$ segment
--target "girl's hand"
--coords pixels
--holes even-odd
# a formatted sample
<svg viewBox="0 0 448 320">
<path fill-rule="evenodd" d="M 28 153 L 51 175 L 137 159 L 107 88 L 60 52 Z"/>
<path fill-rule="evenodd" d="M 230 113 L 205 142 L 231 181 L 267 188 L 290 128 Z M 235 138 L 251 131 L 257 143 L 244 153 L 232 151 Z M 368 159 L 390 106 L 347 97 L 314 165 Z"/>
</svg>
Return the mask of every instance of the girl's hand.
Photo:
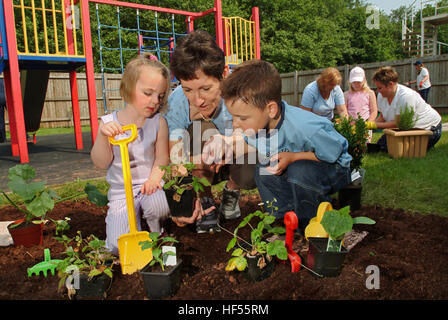
<svg viewBox="0 0 448 320">
<path fill-rule="evenodd" d="M 191 224 L 199 220 L 205 215 L 209 214 L 211 212 L 217 208 L 213 206 L 205 210 L 203 210 L 199 197 L 195 202 L 195 208 L 193 212 L 191 217 L 172 217 L 173 222 L 176 223 L 177 226 L 182 227 L 186 226 L 187 224 Z"/>
<path fill-rule="evenodd" d="M 279 175 L 283 173 L 284 170 L 286 170 L 290 163 L 294 161 L 293 157 L 294 153 L 290 152 L 282 152 L 275 155 L 270 158 L 270 162 L 277 162 L 272 166 L 270 166 L 266 168 L 267 171 L 275 175 Z"/>
<path fill-rule="evenodd" d="M 142 186 L 141 191 L 141 193 L 146 195 L 150 195 L 157 191 L 158 189 L 161 190 L 162 190 L 162 186 L 160 185 L 160 181 L 157 181 L 153 179 L 147 179 Z"/>
<path fill-rule="evenodd" d="M 109 137 L 113 137 L 119 134 L 123 134 L 124 132 L 121 127 L 120 124 L 114 121 L 112 121 L 104 124 L 101 128 L 101 132 L 104 136 Z"/>
</svg>

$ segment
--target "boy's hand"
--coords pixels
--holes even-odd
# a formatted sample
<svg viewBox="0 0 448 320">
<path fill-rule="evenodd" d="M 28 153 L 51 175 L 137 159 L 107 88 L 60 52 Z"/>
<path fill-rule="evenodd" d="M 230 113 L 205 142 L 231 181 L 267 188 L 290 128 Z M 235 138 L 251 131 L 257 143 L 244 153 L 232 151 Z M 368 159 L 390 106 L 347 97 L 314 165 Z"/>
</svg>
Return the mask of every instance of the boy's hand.
<svg viewBox="0 0 448 320">
<path fill-rule="evenodd" d="M 104 136 L 109 137 L 113 137 L 119 134 L 123 134 L 124 132 L 121 127 L 120 124 L 114 121 L 112 121 L 104 124 L 101 129 L 101 132 Z"/>
<path fill-rule="evenodd" d="M 294 161 L 293 157 L 294 153 L 290 152 L 282 152 L 275 155 L 270 158 L 270 162 L 275 164 L 266 168 L 266 171 L 275 175 L 279 175 L 283 173 L 284 170 L 286 170 L 290 163 Z"/>
<path fill-rule="evenodd" d="M 162 186 L 160 185 L 160 181 L 156 181 L 151 179 L 147 179 L 142 186 L 141 191 L 141 193 L 146 195 L 150 195 L 157 191 L 158 189 L 161 190 L 162 190 Z"/>
<path fill-rule="evenodd" d="M 205 210 L 203 210 L 199 197 L 195 202 L 195 208 L 191 217 L 172 217 L 173 222 L 176 223 L 177 226 L 182 227 L 186 226 L 187 224 L 191 224 L 199 220 L 205 215 L 209 214 L 211 212 L 217 208 L 213 206 Z"/>
<path fill-rule="evenodd" d="M 211 137 L 205 144 L 203 148 L 202 155 L 202 161 L 208 165 L 228 163 L 233 158 L 232 141 L 232 137 L 228 137 L 218 134 Z"/>
</svg>

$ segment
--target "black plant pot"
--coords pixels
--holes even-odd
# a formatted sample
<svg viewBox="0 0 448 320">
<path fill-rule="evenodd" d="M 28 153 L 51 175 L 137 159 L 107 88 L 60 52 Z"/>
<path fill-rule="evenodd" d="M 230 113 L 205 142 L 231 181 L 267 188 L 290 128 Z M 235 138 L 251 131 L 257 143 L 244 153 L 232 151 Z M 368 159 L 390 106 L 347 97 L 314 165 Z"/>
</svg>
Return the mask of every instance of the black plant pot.
<svg viewBox="0 0 448 320">
<path fill-rule="evenodd" d="M 166 189 L 165 192 L 170 210 L 172 216 L 178 217 L 180 216 L 189 217 L 193 214 L 194 189 L 185 190 L 182 195 L 180 201 L 173 200 L 173 195 L 175 195 L 176 191 L 172 189 Z M 185 177 L 182 181 L 186 183 L 190 183 L 193 181 L 192 177 Z"/>
<path fill-rule="evenodd" d="M 182 265 L 182 260 L 178 259 L 177 265 L 170 267 L 165 266 L 165 272 L 151 272 L 150 270 L 153 266 L 146 265 L 143 269 L 139 271 L 143 279 L 146 292 L 146 296 L 151 299 L 160 299 L 174 295 L 178 289 L 180 285 L 180 279 L 181 281 L 180 273 Z"/>
<path fill-rule="evenodd" d="M 266 265 L 262 269 L 258 266 L 258 262 L 262 255 L 258 255 L 256 256 L 246 256 L 247 263 L 247 267 L 243 273 L 246 278 L 252 282 L 256 282 L 261 281 L 271 276 L 271 275 L 275 268 L 275 263 L 273 257 L 269 262 L 265 256 Z"/>
<path fill-rule="evenodd" d="M 348 252 L 345 247 L 342 247 L 340 252 L 328 252 L 326 251 L 328 240 L 328 238 L 317 238 L 309 237 L 309 248 L 306 261 L 306 266 L 311 269 L 315 272 L 325 277 L 334 277 L 339 275 L 341 271 L 345 257 Z"/>
<path fill-rule="evenodd" d="M 344 188 L 340 189 L 338 195 L 339 203 L 341 208 L 345 207 L 346 206 L 350 206 L 351 211 L 352 210 L 359 210 L 361 206 L 362 185 L 356 185 L 350 184 Z"/>
<path fill-rule="evenodd" d="M 80 274 L 79 290 L 78 288 L 76 291 L 75 299 L 105 299 L 107 295 L 107 291 L 111 284 L 112 279 L 105 274 L 93 277 L 89 282 L 88 275 L 84 274 Z"/>
</svg>

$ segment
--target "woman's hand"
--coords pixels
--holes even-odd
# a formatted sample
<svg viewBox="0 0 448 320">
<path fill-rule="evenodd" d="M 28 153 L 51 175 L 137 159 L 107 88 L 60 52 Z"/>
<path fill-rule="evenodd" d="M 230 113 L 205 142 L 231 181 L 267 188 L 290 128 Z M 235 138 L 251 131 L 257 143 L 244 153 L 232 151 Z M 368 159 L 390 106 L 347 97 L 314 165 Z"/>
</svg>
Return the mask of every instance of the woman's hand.
<svg viewBox="0 0 448 320">
<path fill-rule="evenodd" d="M 199 197 L 195 202 L 195 207 L 193 213 L 191 217 L 172 217 L 173 222 L 176 223 L 177 226 L 182 227 L 186 226 L 187 224 L 191 224 L 199 220 L 205 215 L 209 214 L 211 212 L 217 208 L 213 206 L 205 210 L 203 210 Z"/>
</svg>

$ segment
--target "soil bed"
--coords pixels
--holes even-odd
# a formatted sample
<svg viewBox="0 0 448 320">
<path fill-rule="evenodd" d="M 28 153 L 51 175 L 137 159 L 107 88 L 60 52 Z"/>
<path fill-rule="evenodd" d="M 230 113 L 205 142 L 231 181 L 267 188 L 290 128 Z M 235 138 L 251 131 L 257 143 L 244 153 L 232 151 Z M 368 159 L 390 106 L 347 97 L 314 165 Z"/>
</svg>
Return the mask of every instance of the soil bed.
<svg viewBox="0 0 448 320">
<path fill-rule="evenodd" d="M 180 300 L 248 299 L 252 300 L 355 299 L 448 299 L 448 260 L 448 219 L 439 216 L 414 214 L 385 208 L 364 206 L 351 214 L 355 216 L 366 216 L 378 221 L 374 226 L 354 225 L 357 232 L 367 231 L 368 235 L 348 252 L 340 277 L 317 279 L 304 269 L 292 274 L 290 264 L 278 262 L 271 277 L 257 283 L 250 282 L 240 272 L 225 272 L 225 266 L 230 256 L 225 250 L 231 236 L 223 231 L 213 234 L 197 234 L 189 228 L 179 228 L 170 222 L 168 232 L 176 237 L 179 242 L 177 249 L 179 256 L 184 262 L 181 285 L 173 299 Z M 51 300 L 68 299 L 65 291 L 57 291 L 58 276 L 27 276 L 27 268 L 43 260 L 43 249 L 50 248 L 52 259 L 61 259 L 64 247 L 52 238 L 55 234 L 54 225 L 45 224 L 43 245 L 30 248 L 9 246 L 0 248 L 0 300 L 16 299 L 34 300 L 47 299 Z M 84 200 L 76 202 L 66 202 L 57 204 L 49 216 L 54 219 L 70 218 L 70 230 L 64 233 L 72 238 L 79 229 L 85 236 L 93 234 L 101 239 L 105 239 L 105 222 L 106 210 Z M 132 275 L 122 275 L 118 264 L 115 269 L 113 282 L 107 300 L 146 300 L 142 277 L 137 272 Z M 254 195 L 241 199 L 242 217 L 236 220 L 222 223 L 226 229 L 233 231 L 245 215 L 257 209 L 260 199 Z M 380 289 L 366 289 L 366 280 L 370 274 L 366 274 L 366 268 L 370 265 L 377 265 L 380 271 Z M 22 216 L 13 207 L 3 207 L 1 221 L 18 219 Z M 295 246 L 301 255 L 305 257 L 305 248 L 301 239 L 296 239 Z"/>
</svg>

